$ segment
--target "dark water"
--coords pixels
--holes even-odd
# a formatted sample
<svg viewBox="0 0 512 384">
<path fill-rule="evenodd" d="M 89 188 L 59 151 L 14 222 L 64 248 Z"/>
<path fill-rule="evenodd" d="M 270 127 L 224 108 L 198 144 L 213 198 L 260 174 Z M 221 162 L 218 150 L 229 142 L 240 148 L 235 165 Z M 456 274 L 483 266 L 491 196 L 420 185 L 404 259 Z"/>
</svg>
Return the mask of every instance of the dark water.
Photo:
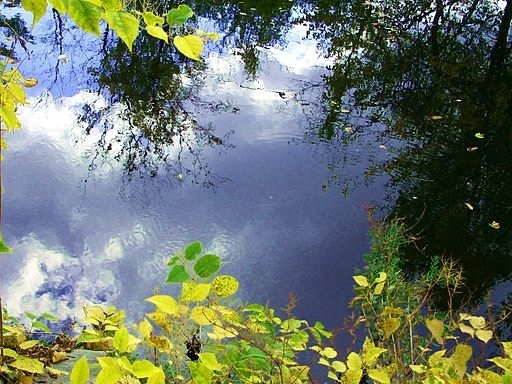
<svg viewBox="0 0 512 384">
<path fill-rule="evenodd" d="M 142 302 L 164 278 L 167 257 L 191 240 L 202 240 L 207 250 L 223 256 L 225 271 L 240 278 L 242 298 L 284 306 L 291 291 L 299 295 L 298 316 L 323 321 L 330 327 L 341 325 L 351 293 L 352 273 L 369 246 L 366 210 L 373 205 L 387 218 L 401 218 L 417 241 L 404 251 L 404 270 L 412 276 L 423 273 L 434 254 L 455 259 L 465 270 L 467 288 L 461 300 L 480 301 L 499 283 L 501 297 L 505 299 L 512 270 L 511 233 L 512 107 L 510 59 L 512 5 L 504 2 L 475 2 L 470 5 L 431 7 L 425 3 L 402 7 L 392 4 L 352 0 L 341 3 L 292 1 L 254 2 L 193 2 L 198 27 L 221 34 L 219 41 L 208 46 L 201 64 L 186 63 L 173 49 L 141 35 L 132 55 L 108 32 L 99 40 L 81 33 L 50 12 L 26 39 L 29 53 L 19 69 L 41 81 L 31 92 L 31 105 L 21 110 L 25 129 L 9 137 L 10 149 L 4 158 L 3 234 L 16 253 L 1 260 L 4 302 L 15 313 L 26 309 L 75 315 L 86 301 L 107 302 L 129 310 L 138 319 Z M 2 12 L 10 17 L 17 13 L 11 9 Z M 27 53 L 18 48 L 18 57 Z"/>
</svg>

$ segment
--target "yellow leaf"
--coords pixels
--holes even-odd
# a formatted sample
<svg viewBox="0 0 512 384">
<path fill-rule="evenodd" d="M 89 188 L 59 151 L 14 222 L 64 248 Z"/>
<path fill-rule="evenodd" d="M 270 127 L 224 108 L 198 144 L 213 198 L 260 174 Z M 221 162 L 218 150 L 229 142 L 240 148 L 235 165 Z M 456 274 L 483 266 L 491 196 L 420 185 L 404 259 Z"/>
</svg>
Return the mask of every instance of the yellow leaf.
<svg viewBox="0 0 512 384">
<path fill-rule="evenodd" d="M 474 337 L 474 332 L 475 332 L 474 328 L 471 327 L 463 323 L 459 323 L 458 325 L 461 332 L 469 334 L 473 337 Z"/>
<path fill-rule="evenodd" d="M 239 285 L 237 279 L 232 276 L 228 275 L 221 275 L 214 278 L 212 283 L 211 290 L 213 293 L 222 298 L 231 296 L 237 292 Z"/>
<path fill-rule="evenodd" d="M 483 330 L 477 329 L 475 333 L 475 334 L 477 338 L 485 343 L 486 343 L 491 339 L 493 335 L 491 330 Z"/>
<path fill-rule="evenodd" d="M 484 317 L 480 316 L 472 316 L 468 319 L 469 321 L 469 322 L 474 329 L 481 329 L 485 328 L 485 321 Z"/>
<path fill-rule="evenodd" d="M 199 302 L 205 300 L 210 292 L 211 284 L 203 283 L 183 283 L 181 295 L 181 300 L 185 302 Z"/>
<path fill-rule="evenodd" d="M 477 138 L 482 139 L 484 138 L 484 134 L 482 133 L 476 133 L 475 136 Z"/>
<path fill-rule="evenodd" d="M 348 355 L 347 360 L 347 365 L 350 371 L 351 370 L 360 370 L 362 366 L 362 362 L 361 358 L 357 353 L 353 352 L 352 352 Z"/>
<path fill-rule="evenodd" d="M 430 331 L 437 343 L 441 345 L 444 344 L 443 333 L 444 327 L 444 323 L 440 320 L 433 318 L 431 319 L 427 319 L 426 321 L 426 325 L 429 331 Z"/>
<path fill-rule="evenodd" d="M 36 78 L 32 77 L 31 77 L 24 80 L 23 85 L 28 88 L 31 88 L 37 85 L 38 84 L 38 80 Z"/>
<path fill-rule="evenodd" d="M 168 314 L 173 315 L 177 314 L 179 310 L 179 307 L 176 301 L 173 297 L 166 295 L 155 295 L 145 300 L 156 305 L 159 310 L 163 312 Z"/>
<path fill-rule="evenodd" d="M 127 46 L 131 53 L 133 44 L 139 32 L 139 20 L 135 16 L 128 12 L 124 11 L 119 11 L 115 12 L 106 12 L 103 16 L 105 20 L 108 24 L 116 33 Z"/>
<path fill-rule="evenodd" d="M 415 365 L 411 364 L 410 366 L 409 364 L 410 369 L 414 372 L 420 374 L 422 374 L 427 371 L 427 367 L 424 365 Z"/>
<path fill-rule="evenodd" d="M 347 369 L 346 365 L 342 362 L 337 360 L 332 362 L 331 367 L 337 372 L 342 373 L 346 371 Z"/>
<path fill-rule="evenodd" d="M 433 120 L 439 120 L 443 118 L 444 117 L 437 115 L 433 115 L 435 116 L 430 116 L 430 119 Z"/>
<path fill-rule="evenodd" d="M 367 337 L 366 338 L 362 348 L 361 358 L 364 366 L 369 367 L 374 366 L 381 354 L 388 350 L 387 349 L 376 347 L 372 341 Z"/>
<path fill-rule="evenodd" d="M 376 278 L 374 282 L 376 283 L 380 283 L 385 281 L 387 278 L 387 274 L 384 272 L 379 272 L 379 276 Z"/>
<path fill-rule="evenodd" d="M 187 35 L 185 36 L 175 36 L 173 40 L 174 45 L 178 50 L 180 52 L 184 55 L 194 60 L 200 61 L 200 56 L 203 51 L 204 47 L 204 42 L 200 37 L 193 35 Z"/>
<path fill-rule="evenodd" d="M 218 370 L 220 371 L 223 367 L 223 365 L 219 364 L 214 353 L 208 353 L 204 352 L 206 353 L 199 353 L 199 358 L 201 361 L 205 366 L 213 371 Z"/>
<path fill-rule="evenodd" d="M 465 204 L 469 210 L 473 210 L 474 209 L 472 205 L 468 203 L 465 203 Z"/>
<path fill-rule="evenodd" d="M 353 278 L 358 285 L 362 287 L 366 287 L 369 285 L 367 280 L 365 276 L 361 275 L 356 275 L 358 276 L 353 276 Z"/>
<path fill-rule="evenodd" d="M 361 380 L 363 373 L 362 369 L 352 370 L 353 369 L 348 369 L 343 375 L 341 379 L 341 383 L 344 384 L 359 384 Z"/>
<path fill-rule="evenodd" d="M 33 19 L 32 26 L 33 28 L 40 18 L 43 17 L 46 12 L 47 6 L 47 0 L 21 0 L 21 3 L 24 9 L 32 13 L 33 15 Z"/>
<path fill-rule="evenodd" d="M 489 224 L 492 228 L 496 229 L 500 229 L 500 224 L 498 222 L 494 221 L 491 221 L 493 222 Z"/>
<path fill-rule="evenodd" d="M 31 373 L 44 374 L 44 364 L 37 359 L 33 358 L 29 358 L 20 354 L 15 361 L 9 364 L 13 367 L 17 369 Z"/>
<path fill-rule="evenodd" d="M 325 347 L 320 353 L 324 356 L 329 359 L 332 359 L 336 357 L 337 356 L 337 352 L 332 348 L 330 347 Z"/>
<path fill-rule="evenodd" d="M 210 308 L 202 306 L 197 306 L 192 309 L 190 315 L 190 319 L 197 323 L 199 325 L 205 325 L 214 323 L 217 319 L 217 313 Z"/>
<path fill-rule="evenodd" d="M 169 44 L 169 37 L 167 33 L 159 26 L 148 25 L 147 27 L 146 25 L 146 30 L 148 34 L 164 41 Z"/>
<path fill-rule="evenodd" d="M 83 384 L 87 383 L 89 378 L 90 372 L 88 364 L 85 356 L 82 356 L 74 365 L 72 369 L 70 377 L 71 383 L 76 384 Z"/>
<path fill-rule="evenodd" d="M 454 352 L 450 358 L 456 371 L 459 378 L 461 378 L 465 375 L 466 371 L 467 363 L 472 355 L 472 349 L 469 345 L 463 344 L 458 344 Z"/>
<path fill-rule="evenodd" d="M 390 378 L 388 372 L 383 369 L 368 369 L 367 373 L 370 378 L 374 381 L 379 383 L 388 384 L 390 383 Z"/>
<path fill-rule="evenodd" d="M 512 341 L 508 342 L 502 342 L 502 345 L 504 349 L 505 355 L 505 356 L 512 357 Z"/>
<path fill-rule="evenodd" d="M 385 285 L 385 282 L 381 282 L 377 284 L 374 289 L 374 294 L 376 295 L 380 295 L 382 292 Z"/>
<path fill-rule="evenodd" d="M 20 344 L 19 347 L 22 349 L 29 349 L 39 344 L 39 341 L 37 340 L 29 340 Z"/>
</svg>

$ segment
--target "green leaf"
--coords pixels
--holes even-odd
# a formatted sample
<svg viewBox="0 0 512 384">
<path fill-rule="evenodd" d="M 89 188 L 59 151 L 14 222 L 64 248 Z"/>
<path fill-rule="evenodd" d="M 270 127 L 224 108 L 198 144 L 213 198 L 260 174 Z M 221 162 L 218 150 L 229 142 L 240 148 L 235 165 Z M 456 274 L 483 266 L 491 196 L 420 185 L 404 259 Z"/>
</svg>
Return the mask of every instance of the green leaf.
<svg viewBox="0 0 512 384">
<path fill-rule="evenodd" d="M 21 3 L 24 9 L 32 13 L 33 14 L 33 18 L 32 27 L 34 27 L 37 22 L 45 15 L 47 7 L 47 0 L 21 0 Z"/>
<path fill-rule="evenodd" d="M 195 271 L 200 277 L 205 278 L 209 277 L 218 271 L 220 267 L 221 261 L 220 257 L 212 254 L 202 256 L 200 259 L 198 259 L 194 266 Z"/>
<path fill-rule="evenodd" d="M 174 265 L 170 272 L 169 273 L 166 282 L 169 283 L 180 283 L 185 282 L 190 280 L 191 278 L 187 271 L 186 271 L 184 266 L 180 265 Z"/>
<path fill-rule="evenodd" d="M 88 364 L 85 356 L 82 356 L 74 365 L 71 372 L 70 376 L 70 380 L 71 384 L 86 384 L 88 381 L 90 373 Z"/>
<path fill-rule="evenodd" d="M 187 260 L 193 260 L 201 253 L 203 248 L 202 243 L 197 241 L 198 242 L 193 242 L 187 245 L 187 246 L 184 251 L 184 255 Z"/>
<path fill-rule="evenodd" d="M 47 320 L 52 321 L 59 321 L 59 319 L 54 315 L 48 312 L 44 312 L 40 317 Z"/>
<path fill-rule="evenodd" d="M 65 0 L 67 6 L 66 8 L 69 15 L 80 28 L 85 31 L 100 37 L 100 20 L 103 15 L 102 9 L 97 5 L 85 0 Z"/>
<path fill-rule="evenodd" d="M 120 11 L 116 12 L 106 12 L 104 17 L 108 24 L 117 34 L 123 41 L 127 46 L 131 53 L 133 44 L 139 32 L 139 20 L 135 16 L 128 12 L 124 11 Z"/>
<path fill-rule="evenodd" d="M 203 40 L 200 37 L 192 35 L 188 35 L 184 36 L 174 36 L 173 43 L 180 53 L 196 61 L 200 61 L 200 56 L 203 50 L 204 46 Z"/>
<path fill-rule="evenodd" d="M 110 12 L 117 12 L 122 10 L 123 9 L 123 5 L 121 1 L 119 0 L 101 0 L 101 4 L 105 10 L 105 11 Z"/>
<path fill-rule="evenodd" d="M 159 310 L 163 312 L 172 315 L 176 315 L 179 311 L 179 305 L 173 297 L 166 295 L 155 295 L 145 300 L 156 305 Z"/>
<path fill-rule="evenodd" d="M 475 136 L 477 138 L 482 139 L 484 138 L 484 134 L 482 133 L 476 133 Z"/>
<path fill-rule="evenodd" d="M 121 328 L 115 332 L 114 337 L 114 348 L 120 353 L 124 353 L 127 351 L 129 344 L 129 333 L 126 327 Z"/>
<path fill-rule="evenodd" d="M 184 24 L 188 19 L 194 15 L 194 13 L 190 7 L 184 4 L 182 4 L 175 8 L 171 9 L 167 15 L 167 21 L 170 26 L 178 24 Z"/>
<path fill-rule="evenodd" d="M 48 326 L 44 323 L 38 320 L 37 319 L 34 323 L 33 321 L 32 328 L 38 329 L 49 333 L 51 332 L 51 331 Z"/>
<path fill-rule="evenodd" d="M 149 25 L 145 28 L 149 35 L 150 35 L 166 42 L 167 43 L 169 43 L 169 37 L 167 33 L 159 26 L 153 26 Z"/>
<path fill-rule="evenodd" d="M 181 300 L 188 302 L 199 302 L 205 300 L 209 294 L 211 285 L 203 283 L 183 283 L 181 295 Z"/>
</svg>

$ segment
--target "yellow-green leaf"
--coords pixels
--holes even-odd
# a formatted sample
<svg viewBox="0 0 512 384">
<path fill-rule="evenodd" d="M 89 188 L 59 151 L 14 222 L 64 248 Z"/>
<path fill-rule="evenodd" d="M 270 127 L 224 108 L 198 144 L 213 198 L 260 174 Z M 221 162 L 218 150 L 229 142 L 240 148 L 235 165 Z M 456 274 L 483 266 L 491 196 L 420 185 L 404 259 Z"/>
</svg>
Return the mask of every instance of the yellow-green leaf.
<svg viewBox="0 0 512 384">
<path fill-rule="evenodd" d="M 188 362 L 188 367 L 194 383 L 197 384 L 211 384 L 214 374 L 214 372 L 202 363 L 194 362 Z"/>
<path fill-rule="evenodd" d="M 204 325 L 211 324 L 217 321 L 217 313 L 210 308 L 202 306 L 197 306 L 192 309 L 190 315 L 190 319 L 197 323 L 199 325 Z"/>
<path fill-rule="evenodd" d="M 158 26 L 149 25 L 145 27 L 148 34 L 164 41 L 169 44 L 169 38 L 168 34 L 164 31 L 162 27 Z"/>
<path fill-rule="evenodd" d="M 21 0 L 21 3 L 24 9 L 32 13 L 33 14 L 33 18 L 32 27 L 34 27 L 37 22 L 43 17 L 46 12 L 47 4 L 47 0 Z"/>
<path fill-rule="evenodd" d="M 147 26 L 152 26 L 163 25 L 163 24 L 165 20 L 163 17 L 156 15 L 152 12 L 143 12 L 142 15 L 144 22 Z"/>
<path fill-rule="evenodd" d="M 512 357 L 512 341 L 508 342 L 502 342 L 502 345 L 504 349 L 505 355 L 505 356 Z"/>
<path fill-rule="evenodd" d="M 475 335 L 477 338 L 485 343 L 486 343 L 492 338 L 493 334 L 491 330 L 485 330 L 477 329 L 475 333 Z"/>
<path fill-rule="evenodd" d="M 356 275 L 358 276 L 353 276 L 353 278 L 358 285 L 362 287 L 366 287 L 369 285 L 366 277 L 362 275 Z"/>
<path fill-rule="evenodd" d="M 48 3 L 60 13 L 65 13 L 66 9 L 65 0 L 48 0 Z"/>
<path fill-rule="evenodd" d="M 182 4 L 175 8 L 171 9 L 168 14 L 167 17 L 167 21 L 169 25 L 181 24 L 185 23 L 188 19 L 194 15 L 194 13 L 190 7 L 184 4 Z"/>
<path fill-rule="evenodd" d="M 110 12 L 117 12 L 123 9 L 123 5 L 121 1 L 122 0 L 101 0 L 101 4 L 105 11 Z"/>
<path fill-rule="evenodd" d="M 181 299 L 185 302 L 199 302 L 204 300 L 208 295 L 210 291 L 211 284 L 205 283 L 189 283 L 185 282 L 187 283 L 183 283 L 181 295 Z"/>
<path fill-rule="evenodd" d="M 133 363 L 132 368 L 133 373 L 135 377 L 140 378 L 145 378 L 150 377 L 157 373 L 161 371 L 161 368 L 155 366 L 154 364 L 147 360 L 138 360 Z"/>
<path fill-rule="evenodd" d="M 124 11 L 118 11 L 116 12 L 106 12 L 104 17 L 108 24 L 116 33 L 127 46 L 131 53 L 133 44 L 139 32 L 139 20 L 135 16 L 128 12 Z"/>
<path fill-rule="evenodd" d="M 14 108 L 10 108 L 9 106 L 5 105 L 2 107 L 0 107 L 0 118 L 5 125 L 8 130 L 12 130 L 16 128 L 20 128 L 21 127 L 21 123 L 16 116 Z"/>
<path fill-rule="evenodd" d="M 431 319 L 426 319 L 426 325 L 428 329 L 438 344 L 443 345 L 444 343 L 443 335 L 444 325 L 443 321 L 433 318 Z"/>
<path fill-rule="evenodd" d="M 65 0 L 67 6 L 66 8 L 69 15 L 78 26 L 83 30 L 99 37 L 100 35 L 100 20 L 103 14 L 101 7 L 86 0 Z"/>
<path fill-rule="evenodd" d="M 10 363 L 10 366 L 17 369 L 31 373 L 42 374 L 44 373 L 44 367 L 43 363 L 38 360 L 39 359 L 31 358 L 21 355 L 20 354 L 14 362 Z"/>
<path fill-rule="evenodd" d="M 376 278 L 374 282 L 376 283 L 380 283 L 385 281 L 387 278 L 387 274 L 384 272 L 379 272 L 379 276 Z"/>
<path fill-rule="evenodd" d="M 472 316 L 468 319 L 470 324 L 474 329 L 481 329 L 485 328 L 485 318 L 481 316 Z"/>
<path fill-rule="evenodd" d="M 424 365 L 415 365 L 411 364 L 410 366 L 409 364 L 410 369 L 414 372 L 420 374 L 422 374 L 427 371 L 427 367 Z"/>
<path fill-rule="evenodd" d="M 174 36 L 173 42 L 178 51 L 184 55 L 194 60 L 200 61 L 200 56 L 203 51 L 204 47 L 204 42 L 200 37 L 193 35 L 187 35 L 185 36 Z"/>
<path fill-rule="evenodd" d="M 458 325 L 461 332 L 469 334 L 470 334 L 473 338 L 474 336 L 475 329 L 463 323 L 459 323 Z"/>
<path fill-rule="evenodd" d="M 336 357 L 337 356 L 337 352 L 331 347 L 326 347 L 319 353 L 329 359 L 332 359 Z"/>
<path fill-rule="evenodd" d="M 451 357 L 451 360 L 459 378 L 461 378 L 465 375 L 466 371 L 467 363 L 472 355 L 472 349 L 469 345 L 463 344 L 458 344 L 454 352 Z"/>
<path fill-rule="evenodd" d="M 475 136 L 477 138 L 482 139 L 484 138 L 484 134 L 482 133 L 476 133 Z"/>
<path fill-rule="evenodd" d="M 352 370 L 353 369 L 348 369 L 343 375 L 341 379 L 341 383 L 344 384 L 359 384 L 361 380 L 363 373 L 362 369 Z"/>
<path fill-rule="evenodd" d="M 465 203 L 466 206 L 469 210 L 473 210 L 474 209 L 472 205 L 468 203 Z"/>
<path fill-rule="evenodd" d="M 493 229 L 500 229 L 500 226 L 499 222 L 493 221 L 489 224 Z"/>
<path fill-rule="evenodd" d="M 70 379 L 71 384 L 86 384 L 88 381 L 90 373 L 88 364 L 85 356 L 82 356 L 74 365 L 71 372 Z"/>
<path fill-rule="evenodd" d="M 173 297 L 166 295 L 155 295 L 145 300 L 156 305 L 159 310 L 165 313 L 172 315 L 176 315 L 179 310 L 179 305 Z"/>
<path fill-rule="evenodd" d="M 147 379 L 146 384 L 165 384 L 165 373 L 161 370 L 155 373 Z"/>
<path fill-rule="evenodd" d="M 214 353 L 210 353 L 204 352 L 206 353 L 201 353 L 199 354 L 199 358 L 204 365 L 208 368 L 213 371 L 217 370 L 221 371 L 220 370 L 224 367 L 218 362 Z"/>
<path fill-rule="evenodd" d="M 212 283 L 211 290 L 213 293 L 222 298 L 232 296 L 237 291 L 239 286 L 239 282 L 233 276 L 227 275 L 221 275 L 214 278 Z"/>
<path fill-rule="evenodd" d="M 390 379 L 389 375 L 387 371 L 383 369 L 368 369 L 367 372 L 369 377 L 375 382 L 384 384 L 388 384 L 390 383 Z"/>
<path fill-rule="evenodd" d="M 31 88 L 37 85 L 38 84 L 38 80 L 36 78 L 32 77 L 31 77 L 24 80 L 23 85 L 28 88 Z"/>
<path fill-rule="evenodd" d="M 385 282 L 380 282 L 375 286 L 374 290 L 374 294 L 376 295 L 380 295 L 382 292 L 384 288 L 385 284 Z"/>
<path fill-rule="evenodd" d="M 129 333 L 126 327 L 122 327 L 115 332 L 114 339 L 114 346 L 117 351 L 121 353 L 125 353 L 127 351 L 129 344 Z"/>
<path fill-rule="evenodd" d="M 351 370 L 357 370 L 361 369 L 362 365 L 362 361 L 360 356 L 356 353 L 354 352 L 352 352 L 348 355 L 347 360 L 347 365 L 350 371 Z"/>
<path fill-rule="evenodd" d="M 24 342 L 20 344 L 19 343 L 19 348 L 24 349 L 24 350 L 29 349 L 41 343 L 37 340 L 29 340 Z"/>
<path fill-rule="evenodd" d="M 361 356 L 363 364 L 368 367 L 371 367 L 375 365 L 378 359 L 381 354 L 387 351 L 387 349 L 376 347 L 372 341 L 368 337 L 367 336 L 363 345 Z"/>
<path fill-rule="evenodd" d="M 331 367 L 337 372 L 342 373 L 346 371 L 347 369 L 346 365 L 342 362 L 337 360 L 331 363 Z"/>
</svg>

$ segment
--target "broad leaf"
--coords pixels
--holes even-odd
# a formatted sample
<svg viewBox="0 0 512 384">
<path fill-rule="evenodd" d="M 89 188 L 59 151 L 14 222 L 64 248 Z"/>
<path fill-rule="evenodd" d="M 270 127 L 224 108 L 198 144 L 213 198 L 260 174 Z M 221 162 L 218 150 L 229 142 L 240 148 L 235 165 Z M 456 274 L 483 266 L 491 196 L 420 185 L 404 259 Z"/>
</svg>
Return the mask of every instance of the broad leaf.
<svg viewBox="0 0 512 384">
<path fill-rule="evenodd" d="M 178 51 L 187 57 L 200 62 L 200 56 L 203 50 L 204 46 L 203 40 L 200 37 L 192 35 L 187 35 L 185 36 L 174 36 L 173 42 Z"/>
<path fill-rule="evenodd" d="M 361 287 L 366 287 L 369 285 L 366 277 L 362 275 L 356 275 L 358 276 L 353 276 L 354 281 Z"/>
<path fill-rule="evenodd" d="M 218 320 L 216 312 L 212 309 L 207 307 L 201 306 L 197 306 L 192 309 L 190 315 L 190 319 L 198 324 L 202 326 L 214 323 Z"/>
<path fill-rule="evenodd" d="M 194 383 L 197 384 L 211 384 L 214 374 L 214 372 L 204 364 L 190 361 L 188 363 L 188 367 Z"/>
<path fill-rule="evenodd" d="M 99 37 L 100 35 L 100 21 L 103 15 L 101 7 L 85 0 L 66 0 L 67 10 L 69 15 L 78 26 L 83 30 Z"/>
<path fill-rule="evenodd" d="M 133 373 L 137 378 L 146 378 L 152 376 L 157 373 L 162 371 L 161 370 L 161 369 L 157 367 L 149 361 L 147 360 L 138 360 L 133 363 L 132 367 Z"/>
<path fill-rule="evenodd" d="M 167 21 L 170 26 L 177 24 L 181 24 L 185 23 L 188 19 L 194 15 L 194 13 L 190 7 L 184 4 L 182 4 L 177 7 L 179 8 L 174 8 L 170 10 L 167 16 Z"/>
<path fill-rule="evenodd" d="M 37 22 L 43 17 L 46 12 L 47 6 L 47 0 L 21 0 L 21 3 L 24 9 L 32 13 L 33 14 L 33 18 L 32 27 L 34 27 Z"/>
<path fill-rule="evenodd" d="M 426 321 L 426 325 L 428 329 L 431 333 L 436 341 L 439 345 L 443 345 L 444 344 L 443 333 L 444 327 L 444 323 L 440 320 L 433 318 L 431 319 L 427 319 Z"/>
<path fill-rule="evenodd" d="M 24 371 L 31 373 L 42 374 L 44 373 L 44 367 L 43 363 L 38 360 L 34 358 L 29 358 L 23 355 L 19 355 L 16 361 L 12 362 L 10 365 L 15 368 Z"/>
<path fill-rule="evenodd" d="M 115 332 L 114 339 L 114 348 L 120 353 L 124 353 L 127 351 L 129 344 L 129 333 L 126 327 L 121 328 Z"/>
<path fill-rule="evenodd" d="M 168 314 L 173 315 L 177 314 L 179 310 L 179 305 L 173 297 L 166 295 L 156 295 L 146 299 L 148 301 L 156 305 L 159 310 L 163 312 Z"/>
<path fill-rule="evenodd" d="M 185 302 L 199 302 L 205 300 L 209 294 L 211 285 L 203 283 L 183 283 L 181 295 L 181 299 Z"/>
<path fill-rule="evenodd" d="M 74 365 L 71 372 L 70 379 L 71 384 L 86 384 L 88 381 L 90 373 L 88 364 L 85 356 L 82 356 Z"/>
<path fill-rule="evenodd" d="M 202 256 L 195 264 L 194 267 L 195 272 L 202 278 L 206 278 L 211 276 L 219 270 L 221 264 L 221 260 L 219 256 L 211 254 Z"/>
<path fill-rule="evenodd" d="M 101 4 L 105 11 L 108 12 L 117 12 L 122 10 L 123 9 L 123 5 L 121 1 L 119 0 L 101 0 Z"/>
<path fill-rule="evenodd" d="M 152 12 L 143 12 L 142 15 L 145 24 L 149 26 L 155 26 L 159 25 L 161 26 L 166 21 L 163 17 L 156 15 Z"/>
<path fill-rule="evenodd" d="M 168 275 L 166 282 L 171 283 L 180 283 L 184 282 L 189 281 L 191 277 L 185 269 L 185 267 L 181 265 L 175 265 L 171 270 Z"/>
<path fill-rule="evenodd" d="M 148 33 L 148 34 L 164 41 L 169 44 L 169 38 L 168 34 L 161 28 L 162 27 L 149 25 L 145 28 Z"/>
<path fill-rule="evenodd" d="M 202 251 L 203 248 L 202 243 L 197 241 L 198 242 L 193 242 L 187 245 L 187 246 L 184 251 L 184 255 L 187 260 L 192 260 L 196 258 Z"/>
<path fill-rule="evenodd" d="M 133 44 L 139 32 L 139 20 L 135 16 L 128 12 L 124 11 L 119 11 L 117 12 L 106 12 L 104 17 L 108 24 L 116 33 L 127 46 L 131 53 Z"/>
<path fill-rule="evenodd" d="M 225 275 L 220 276 L 216 276 L 212 283 L 211 291 L 218 296 L 222 298 L 232 296 L 238 290 L 239 284 L 237 280 L 233 276 Z"/>
</svg>

